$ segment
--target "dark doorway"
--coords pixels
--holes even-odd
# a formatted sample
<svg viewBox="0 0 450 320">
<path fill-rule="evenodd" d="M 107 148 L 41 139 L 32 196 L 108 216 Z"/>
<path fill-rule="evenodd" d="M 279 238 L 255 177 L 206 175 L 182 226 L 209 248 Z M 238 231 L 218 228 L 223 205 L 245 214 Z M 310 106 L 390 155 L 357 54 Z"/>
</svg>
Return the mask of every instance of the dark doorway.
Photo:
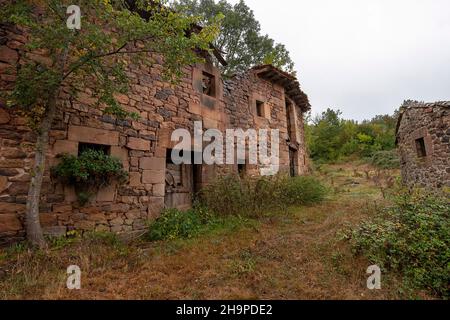
<svg viewBox="0 0 450 320">
<path fill-rule="evenodd" d="M 246 173 L 246 165 L 244 164 L 238 164 L 238 173 L 240 177 L 240 178 L 244 178 Z"/>
<path fill-rule="evenodd" d="M 192 164 L 193 174 L 193 191 L 194 197 L 200 192 L 203 186 L 203 166 L 194 164 L 193 166 Z"/>
<path fill-rule="evenodd" d="M 298 151 L 292 148 L 289 148 L 289 152 L 290 168 L 290 176 L 293 177 L 297 176 L 297 173 L 298 171 L 294 160 L 298 158 Z"/>
</svg>

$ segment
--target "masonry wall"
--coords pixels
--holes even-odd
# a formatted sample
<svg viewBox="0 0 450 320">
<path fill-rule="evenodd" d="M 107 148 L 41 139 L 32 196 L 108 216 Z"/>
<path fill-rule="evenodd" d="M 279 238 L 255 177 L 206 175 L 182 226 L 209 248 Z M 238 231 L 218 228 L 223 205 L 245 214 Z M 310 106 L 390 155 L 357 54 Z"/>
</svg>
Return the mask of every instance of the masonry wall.
<svg viewBox="0 0 450 320">
<path fill-rule="evenodd" d="M 130 65 L 127 73 L 132 84 L 128 95 L 117 95 L 117 99 L 126 110 L 140 114 L 140 120 L 118 120 L 104 113 L 95 106 L 89 79 L 85 79 L 84 90 L 76 97 L 71 97 L 68 90 L 63 90 L 59 104 L 59 111 L 52 126 L 40 209 L 42 225 L 46 234 L 61 235 L 72 229 L 84 231 L 138 232 L 146 228 L 146 222 L 156 218 L 167 203 L 169 191 L 172 206 L 183 208 L 188 205 L 192 194 L 192 181 L 172 189 L 167 187 L 169 169 L 167 151 L 173 149 L 175 144 L 169 140 L 174 129 L 183 128 L 193 132 L 194 121 L 202 121 L 205 129 L 250 128 L 279 128 L 283 136 L 281 149 L 282 167 L 287 171 L 289 166 L 289 154 L 286 142 L 287 128 L 284 89 L 262 80 L 250 72 L 241 79 L 232 81 L 224 86 L 219 70 L 209 64 L 186 67 L 181 82 L 175 86 L 163 81 L 161 75 L 163 69 L 161 59 L 154 54 L 153 58 L 159 62 L 150 67 L 145 65 Z M 5 108 L 4 102 L 0 109 L 0 242 L 19 240 L 24 237 L 24 215 L 31 168 L 34 160 L 33 145 L 37 138 L 21 115 Z M 58 163 L 58 155 L 65 153 L 77 155 L 81 144 L 98 144 L 108 147 L 110 154 L 121 160 L 130 177 L 127 183 L 120 186 L 114 185 L 101 189 L 88 205 L 80 206 L 74 189 L 55 182 L 50 175 L 50 167 Z M 2 91 L 13 88 L 17 67 L 27 59 L 49 63 L 43 53 L 25 52 L 23 48 L 26 38 L 22 31 L 14 27 L 1 27 L 0 32 L 0 83 Z M 304 158 L 303 117 L 300 110 L 296 108 L 297 139 L 299 146 L 298 168 L 300 174 L 303 170 L 300 160 Z M 219 170 L 215 167 L 203 167 L 196 173 L 203 184 L 208 183 Z M 255 98 L 264 100 L 267 107 L 266 118 L 256 117 L 252 107 Z M 214 97 L 204 93 L 202 79 L 206 74 L 214 78 Z M 183 166 L 180 170 L 184 180 L 189 178 L 188 171 L 192 176 L 192 168 Z M 238 170 L 236 165 L 230 170 Z"/>
<path fill-rule="evenodd" d="M 305 174 L 307 170 L 306 159 L 306 150 L 304 136 L 304 115 L 301 109 L 290 100 L 285 93 L 285 89 L 281 86 L 259 78 L 255 70 L 249 72 L 237 75 L 233 78 L 225 82 L 226 111 L 231 127 L 245 129 L 278 129 L 280 132 L 280 172 L 290 172 L 289 147 L 295 149 L 296 153 L 295 159 L 296 175 Z M 261 117 L 257 113 L 257 101 L 264 103 L 264 111 Z M 247 171 L 257 174 L 259 167 L 248 166 Z M 290 112 L 291 132 L 288 132 L 288 112 Z M 285 105 L 289 103 L 289 108 Z"/>
<path fill-rule="evenodd" d="M 401 163 L 402 175 L 404 183 L 410 186 L 416 186 L 434 188 L 450 187 L 450 102 L 428 103 L 407 102 L 404 107 L 397 135 L 398 141 L 398 147 L 401 158 Z"/>
</svg>

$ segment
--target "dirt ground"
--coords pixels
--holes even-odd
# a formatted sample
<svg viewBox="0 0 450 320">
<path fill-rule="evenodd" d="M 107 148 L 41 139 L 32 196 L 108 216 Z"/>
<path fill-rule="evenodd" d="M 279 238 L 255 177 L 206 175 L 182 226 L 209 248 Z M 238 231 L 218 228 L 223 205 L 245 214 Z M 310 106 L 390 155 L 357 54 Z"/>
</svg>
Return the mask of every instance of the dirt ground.
<svg viewBox="0 0 450 320">
<path fill-rule="evenodd" d="M 343 229 L 355 224 L 373 214 L 376 206 L 385 206 L 381 186 L 398 173 L 392 172 L 382 177 L 384 181 L 370 167 L 352 164 L 321 167 L 320 174 L 333 191 L 328 200 L 320 205 L 292 209 L 289 213 L 272 216 L 240 226 L 229 227 L 189 240 L 154 243 L 139 243 L 123 246 L 78 243 L 38 254 L 16 248 L 16 252 L 0 252 L 0 299 L 7 299 L 393 299 L 402 298 L 397 279 L 390 275 L 382 275 L 382 289 L 373 291 L 367 289 L 367 277 L 366 270 L 370 264 L 363 258 L 354 258 L 348 244 L 339 237 Z M 80 265 L 82 289 L 70 291 L 66 287 L 66 268 L 71 264 Z"/>
</svg>

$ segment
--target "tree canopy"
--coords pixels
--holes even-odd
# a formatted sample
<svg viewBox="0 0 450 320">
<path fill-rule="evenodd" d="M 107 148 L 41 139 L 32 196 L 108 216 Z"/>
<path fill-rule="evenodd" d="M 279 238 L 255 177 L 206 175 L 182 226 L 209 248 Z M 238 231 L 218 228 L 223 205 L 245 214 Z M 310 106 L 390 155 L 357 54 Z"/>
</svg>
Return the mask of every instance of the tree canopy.
<svg viewBox="0 0 450 320">
<path fill-rule="evenodd" d="M 340 110 L 334 110 L 329 108 L 321 114 L 312 119 L 306 127 L 306 136 L 311 157 L 316 161 L 335 161 L 345 157 L 354 156 L 365 158 L 372 157 L 377 151 L 389 151 L 395 149 L 395 132 L 397 120 L 397 113 L 393 115 L 379 115 L 370 120 L 359 123 L 352 120 L 346 120 L 342 118 L 342 114 Z"/>
<path fill-rule="evenodd" d="M 261 28 L 260 24 L 256 19 L 252 10 L 245 4 L 244 0 L 240 0 L 237 4 L 232 5 L 225 0 L 221 0 L 217 2 L 213 0 L 176 0 L 173 5 L 176 10 L 187 14 L 191 16 L 196 16 L 201 17 L 201 24 L 207 24 L 213 22 L 215 18 L 218 14 L 222 14 L 224 17 L 221 27 L 221 31 L 214 43 L 215 47 L 223 53 L 225 59 L 229 65 L 225 67 L 221 67 L 225 75 L 229 76 L 237 72 L 244 71 L 256 65 L 263 64 L 271 64 L 289 73 L 295 74 L 294 68 L 294 64 L 287 49 L 283 44 L 277 43 L 267 35 L 261 34 Z"/>
</svg>

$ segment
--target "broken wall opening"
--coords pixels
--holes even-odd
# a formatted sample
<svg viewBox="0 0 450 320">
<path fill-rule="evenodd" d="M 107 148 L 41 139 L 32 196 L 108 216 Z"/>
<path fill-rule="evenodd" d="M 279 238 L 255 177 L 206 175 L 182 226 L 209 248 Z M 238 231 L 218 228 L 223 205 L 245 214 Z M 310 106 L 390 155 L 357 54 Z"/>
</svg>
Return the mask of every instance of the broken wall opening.
<svg viewBox="0 0 450 320">
<path fill-rule="evenodd" d="M 168 149 L 166 156 L 166 180 L 165 203 L 166 208 L 175 208 L 181 210 L 185 210 L 191 208 L 195 197 L 201 190 L 205 183 L 204 174 L 204 166 L 199 164 L 194 164 L 194 152 L 191 153 L 191 164 L 175 164 L 171 159 L 172 149 Z"/>
</svg>

